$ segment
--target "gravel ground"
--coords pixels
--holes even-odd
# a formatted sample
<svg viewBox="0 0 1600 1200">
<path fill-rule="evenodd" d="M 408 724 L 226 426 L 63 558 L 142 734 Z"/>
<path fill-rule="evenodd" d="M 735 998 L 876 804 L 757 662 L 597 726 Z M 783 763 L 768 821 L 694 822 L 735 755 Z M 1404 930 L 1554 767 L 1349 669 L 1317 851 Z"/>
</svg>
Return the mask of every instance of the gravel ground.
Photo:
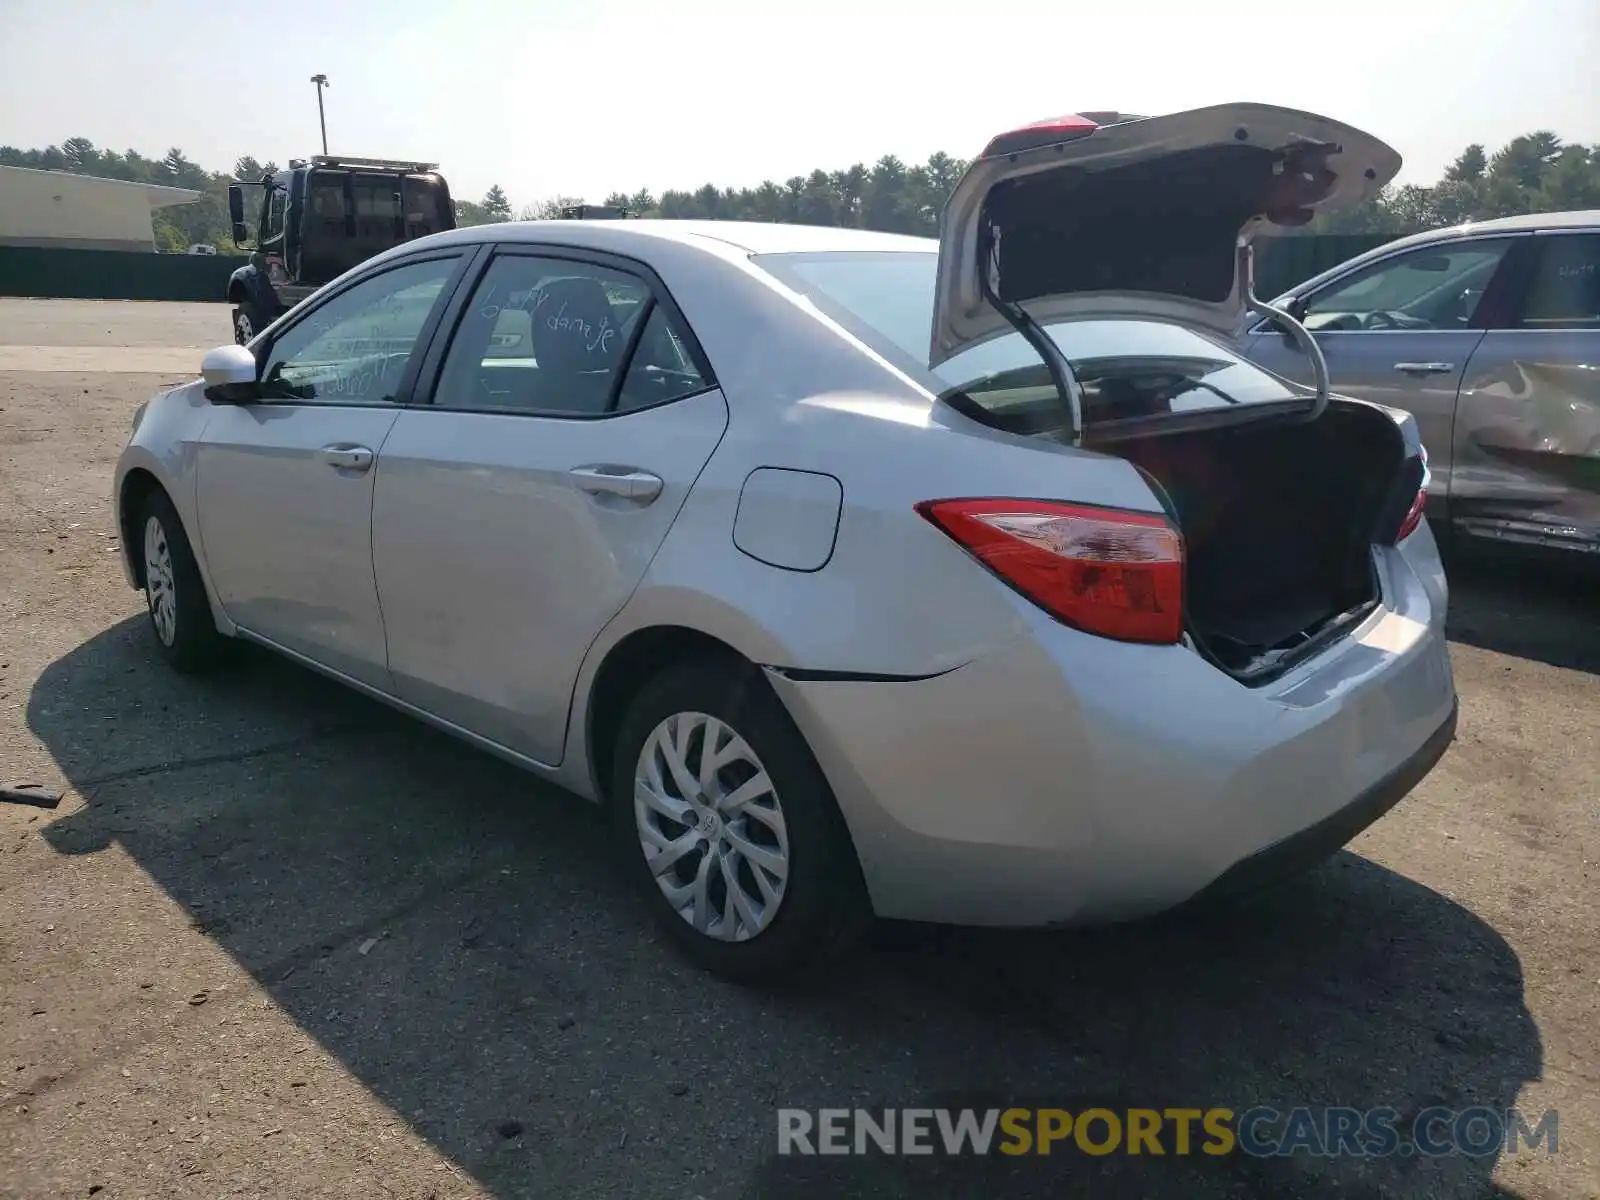
<svg viewBox="0 0 1600 1200">
<path fill-rule="evenodd" d="M 1412 797 L 1324 868 L 1236 911 L 1085 933 L 991 933 L 884 926 L 842 969 L 784 996 L 747 993 L 691 972 L 650 933 L 606 856 L 597 819 L 585 805 L 336 686 L 255 653 L 226 676 L 195 683 L 164 670 L 117 564 L 106 491 L 135 404 L 178 374 L 116 374 L 118 345 L 182 355 L 228 339 L 225 307 L 0 301 L 0 353 L 54 347 L 49 370 L 0 371 L 0 777 L 60 786 L 67 794 L 55 812 L 0 804 L 0 1195 L 11 1197 L 699 1197 L 1302 1196 L 1600 1197 L 1600 588 L 1537 567 L 1481 566 L 1455 576 L 1453 653 L 1463 705 L 1459 741 Z M 1078 1110 L 1095 1101 L 1114 1107 L 1325 1105 L 1559 1110 L 1559 1151 L 1471 1158 L 1032 1157 L 1023 1159 L 797 1158 L 777 1155 L 775 1108 L 1053 1105 Z"/>
</svg>

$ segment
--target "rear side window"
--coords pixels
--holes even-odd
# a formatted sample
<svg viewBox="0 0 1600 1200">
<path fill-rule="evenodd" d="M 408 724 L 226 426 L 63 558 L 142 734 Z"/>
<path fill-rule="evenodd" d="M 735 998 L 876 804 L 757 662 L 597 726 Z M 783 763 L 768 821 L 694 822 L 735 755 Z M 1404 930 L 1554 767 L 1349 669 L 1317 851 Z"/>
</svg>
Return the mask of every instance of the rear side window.
<svg viewBox="0 0 1600 1200">
<path fill-rule="evenodd" d="M 1524 303 L 1520 326 L 1531 329 L 1600 329 L 1600 234 L 1561 234 L 1542 237 L 1543 244 Z"/>
<path fill-rule="evenodd" d="M 757 256 L 755 261 L 935 394 L 959 393 L 985 412 L 991 423 L 1014 432 L 1047 433 L 1060 426 L 1060 403 L 1043 361 L 1021 335 L 1010 332 L 958 354 L 935 369 L 928 366 L 938 256 L 921 252 L 840 253 Z M 1291 399 L 1303 391 L 1198 333 L 1178 325 L 1138 319 L 1064 322 L 1046 329 L 1073 368 L 1081 387 L 1086 421 L 1103 422 Z"/>
<path fill-rule="evenodd" d="M 439 407 L 470 410 L 509 410 L 549 416 L 596 417 L 653 406 L 705 389 L 710 384 L 687 349 L 687 339 L 667 309 L 658 305 L 649 284 L 633 274 L 603 264 L 519 254 L 499 254 L 476 286 L 448 350 L 434 403 Z"/>
</svg>

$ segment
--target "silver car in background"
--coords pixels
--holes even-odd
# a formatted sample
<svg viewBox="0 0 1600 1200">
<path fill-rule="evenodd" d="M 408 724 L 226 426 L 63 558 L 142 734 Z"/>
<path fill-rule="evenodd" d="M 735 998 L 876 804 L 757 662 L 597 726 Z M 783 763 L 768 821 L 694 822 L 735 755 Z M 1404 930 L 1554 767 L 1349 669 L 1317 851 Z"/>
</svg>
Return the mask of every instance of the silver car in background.
<svg viewBox="0 0 1600 1200">
<path fill-rule="evenodd" d="M 1426 512 L 1442 533 L 1565 552 L 1600 565 L 1600 210 L 1509 217 L 1425 232 L 1381 246 L 1308 280 L 1273 302 L 1302 321 L 1320 344 L 1335 391 L 1411 412 L 1419 425 L 1433 475 Z M 1292 339 L 1263 318 L 1250 327 L 1241 344 L 1247 357 L 1293 379 L 1310 381 L 1313 369 Z"/>
<path fill-rule="evenodd" d="M 146 591 L 155 646 L 180 671 L 209 666 L 235 637 L 271 648 L 607 806 L 625 864 L 657 919 L 696 963 L 742 980 L 794 972 L 846 941 L 871 916 L 990 925 L 1050 925 L 1134 917 L 1261 882 L 1325 858 L 1403 797 L 1447 749 L 1458 709 L 1445 638 L 1446 580 L 1422 510 L 1427 478 L 1415 421 L 1403 412 L 1289 385 L 1223 345 L 1250 305 L 1238 242 L 1264 225 L 1363 200 L 1397 172 L 1399 156 L 1376 139 L 1328 119 L 1268 106 L 1233 105 L 1146 119 L 1064 118 L 997 136 L 954 190 L 938 241 L 833 228 L 637 220 L 495 224 L 424 237 L 369 260 L 251 339 L 207 354 L 202 379 L 159 395 L 140 410 L 111 488 L 131 585 Z"/>
</svg>

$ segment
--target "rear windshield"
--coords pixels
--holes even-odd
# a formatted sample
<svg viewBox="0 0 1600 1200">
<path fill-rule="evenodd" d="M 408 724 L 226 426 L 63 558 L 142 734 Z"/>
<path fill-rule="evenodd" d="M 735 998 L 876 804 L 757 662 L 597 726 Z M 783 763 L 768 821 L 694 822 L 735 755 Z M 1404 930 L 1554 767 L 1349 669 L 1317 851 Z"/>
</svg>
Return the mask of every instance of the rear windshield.
<svg viewBox="0 0 1600 1200">
<path fill-rule="evenodd" d="M 309 189 L 308 237 L 355 238 L 365 242 L 387 246 L 447 228 L 444 189 L 434 180 L 412 176 L 334 171 L 323 171 L 312 174 Z"/>
<path fill-rule="evenodd" d="M 1060 426 L 1060 402 L 1041 358 L 1018 333 L 1010 333 L 963 352 L 931 371 L 928 365 L 937 262 L 934 252 L 830 252 L 757 255 L 753 262 L 810 299 L 823 312 L 936 394 L 961 393 L 983 410 L 994 425 L 1020 432 L 1045 432 Z M 1085 421 L 1099 423 L 1300 398 L 1303 392 L 1204 336 L 1180 325 L 1140 320 L 1071 321 L 1046 328 L 1071 365 L 1081 386 Z"/>
</svg>

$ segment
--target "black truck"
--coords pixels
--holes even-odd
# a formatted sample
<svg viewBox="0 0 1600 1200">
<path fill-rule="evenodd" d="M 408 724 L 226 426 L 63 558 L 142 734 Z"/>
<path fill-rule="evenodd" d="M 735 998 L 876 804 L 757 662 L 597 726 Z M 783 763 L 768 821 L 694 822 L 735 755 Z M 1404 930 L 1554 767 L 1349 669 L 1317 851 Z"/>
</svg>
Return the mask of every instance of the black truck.
<svg viewBox="0 0 1600 1200">
<path fill-rule="evenodd" d="M 225 299 L 232 304 L 235 339 L 240 345 L 320 287 L 374 255 L 406 241 L 455 227 L 454 205 L 445 179 L 438 172 L 438 164 L 346 156 L 323 156 L 291 161 L 288 168 L 228 187 L 234 241 L 243 249 L 252 249 L 251 261 L 231 274 Z"/>
</svg>

